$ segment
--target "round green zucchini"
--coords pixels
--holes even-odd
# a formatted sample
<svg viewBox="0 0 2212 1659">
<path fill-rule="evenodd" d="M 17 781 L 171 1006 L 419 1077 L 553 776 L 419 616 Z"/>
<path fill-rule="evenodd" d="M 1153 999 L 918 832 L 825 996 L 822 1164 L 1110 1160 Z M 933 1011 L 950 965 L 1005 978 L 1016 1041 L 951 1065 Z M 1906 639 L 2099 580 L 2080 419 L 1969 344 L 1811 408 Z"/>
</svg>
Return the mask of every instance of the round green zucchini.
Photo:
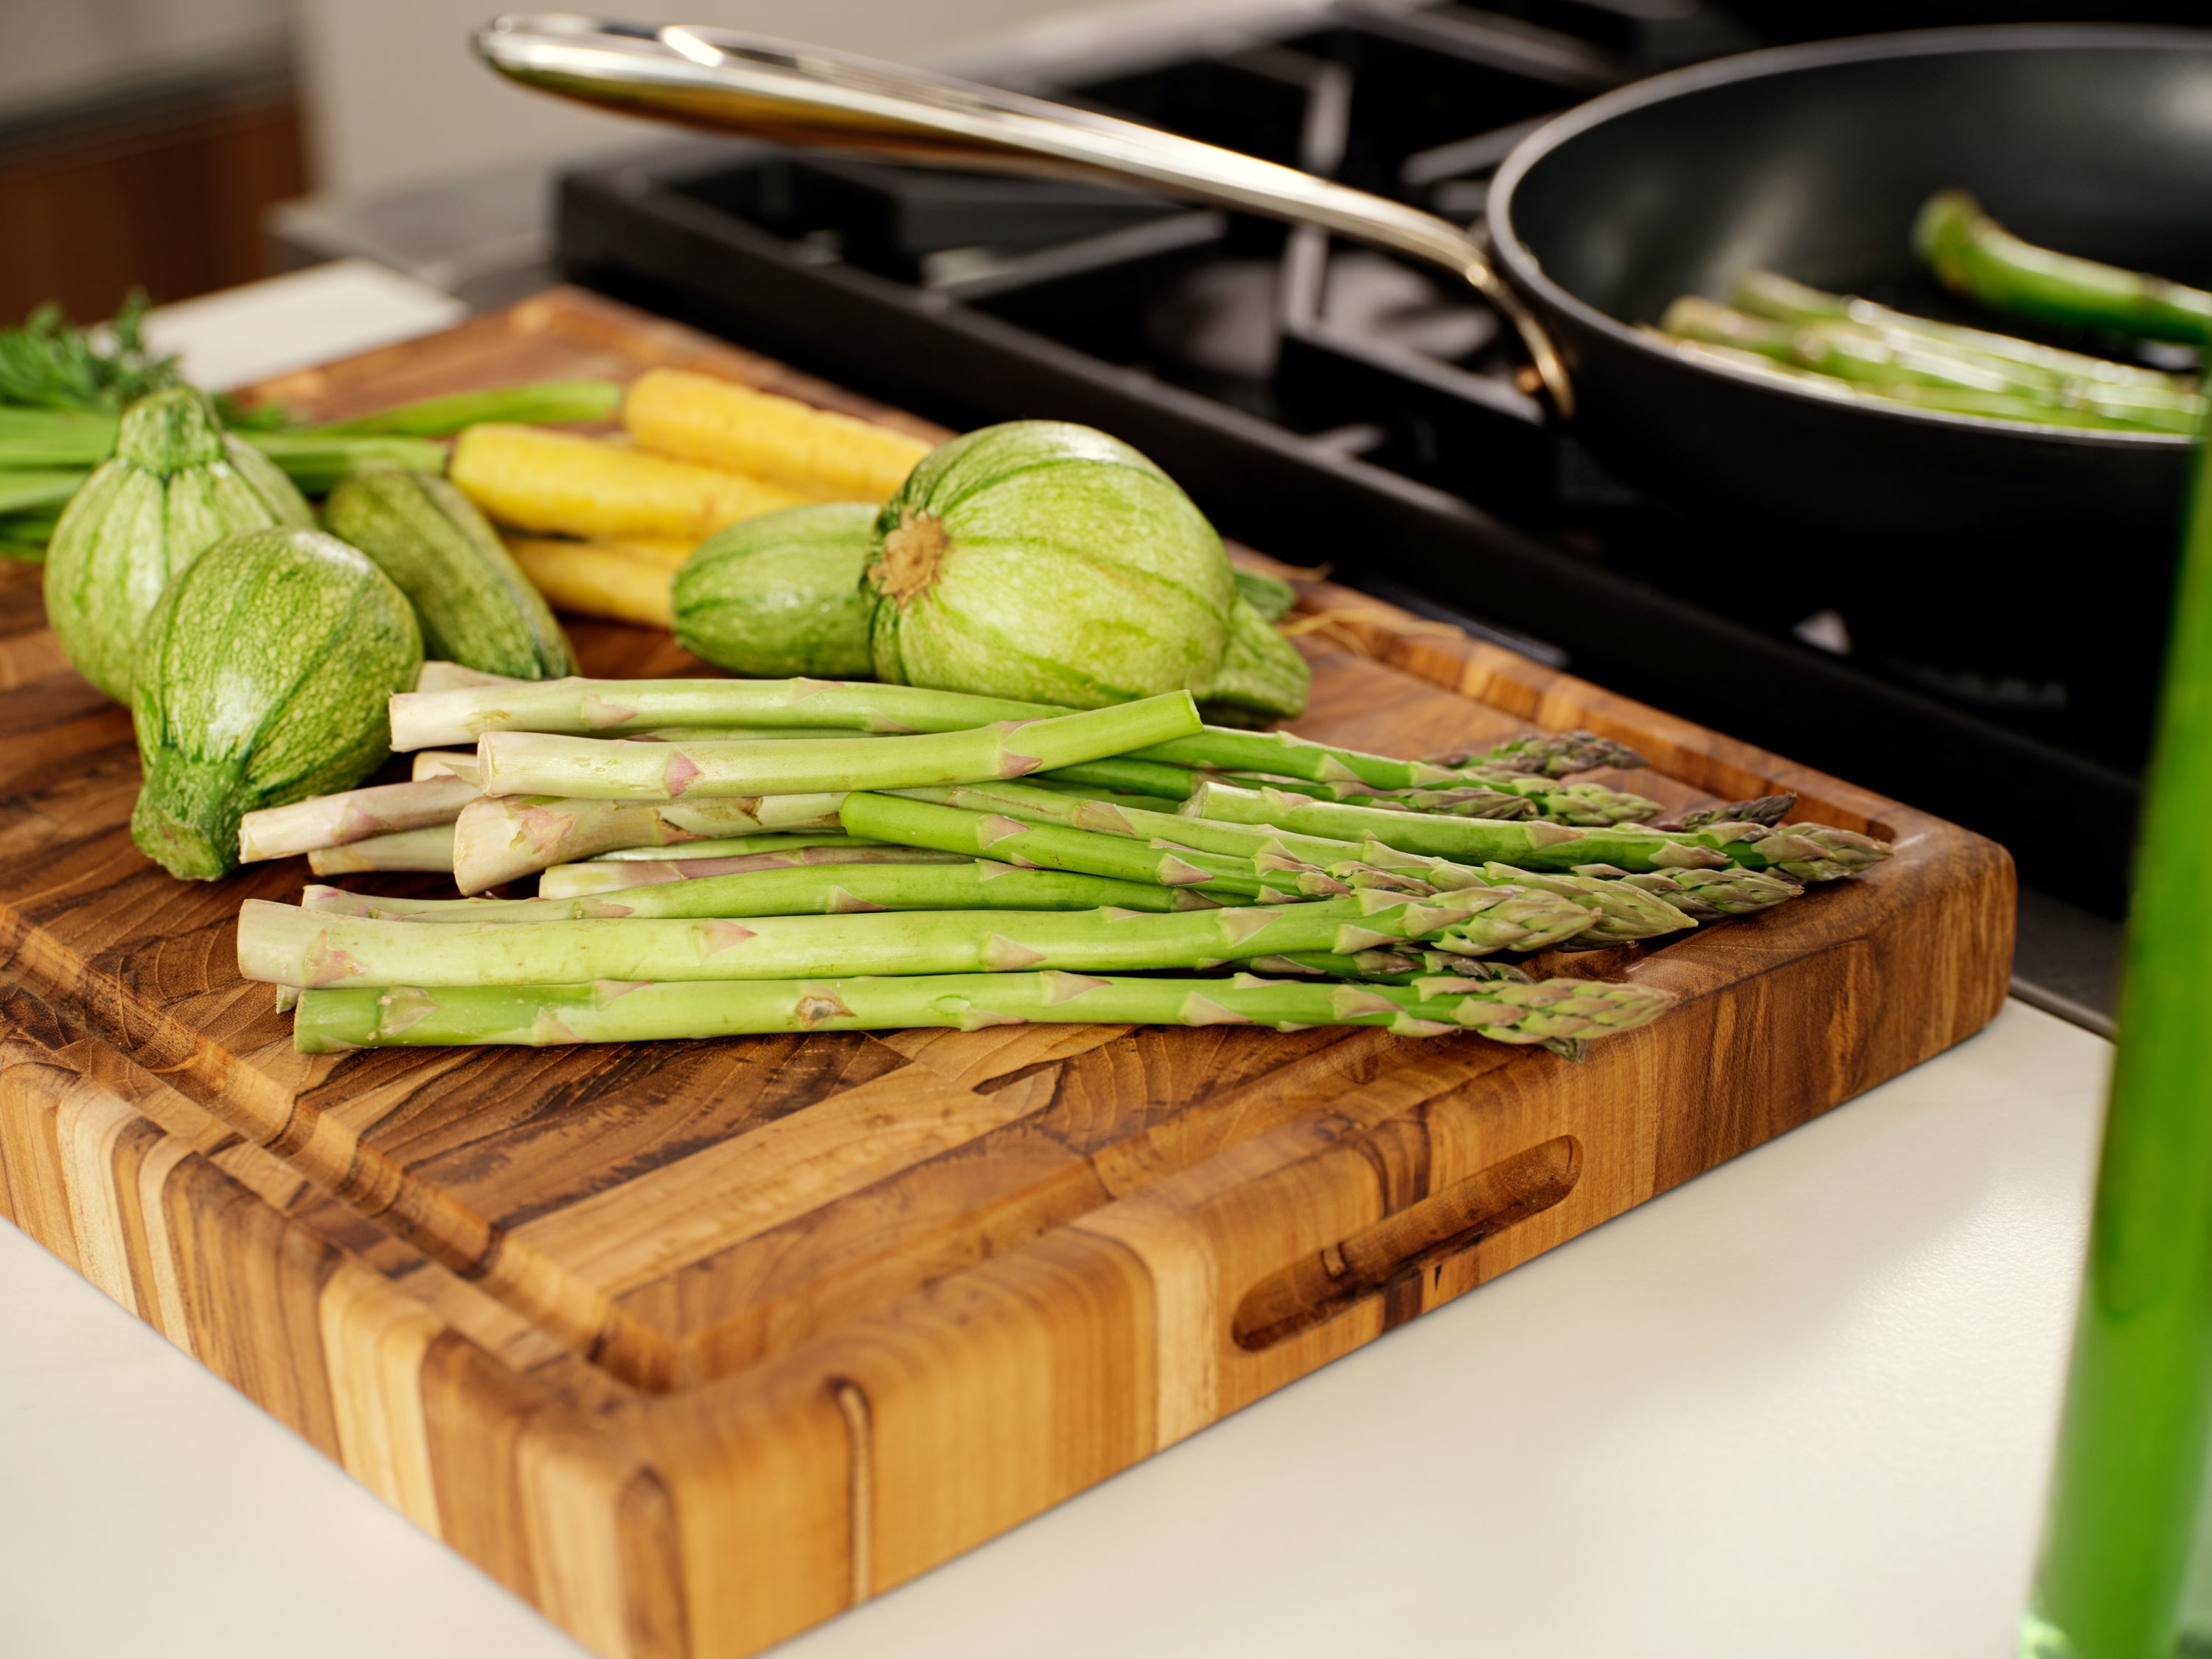
<svg viewBox="0 0 2212 1659">
<path fill-rule="evenodd" d="M 1181 689 L 1203 693 L 1218 675 L 1230 637 L 1234 580 L 1218 536 L 1174 481 L 1137 451 L 1108 434 L 1071 423 L 1028 420 L 984 428 L 953 440 L 927 456 L 881 510 L 868 582 L 877 599 L 871 629 L 876 675 L 891 682 L 1091 708 Z"/>
<path fill-rule="evenodd" d="M 255 531 L 217 543 L 168 586 L 148 618 L 134 666 L 133 715 L 144 776 L 131 827 L 137 845 L 178 877 L 207 879 L 224 875 L 239 863 L 238 823 L 245 812 L 353 787 L 388 754 L 388 697 L 412 687 L 422 655 L 415 612 L 397 586 L 363 554 L 319 531 L 294 529 Z"/>
<path fill-rule="evenodd" d="M 121 417 L 115 455 L 95 471 L 64 509 L 49 545 L 43 580 L 49 621 L 70 661 L 93 684 L 120 702 L 131 699 L 131 667 L 139 632 L 166 586 L 211 545 L 228 536 L 258 528 L 312 526 L 313 515 L 305 499 L 270 460 L 223 428 L 210 400 L 195 387 L 176 386 L 141 398 Z"/>
</svg>

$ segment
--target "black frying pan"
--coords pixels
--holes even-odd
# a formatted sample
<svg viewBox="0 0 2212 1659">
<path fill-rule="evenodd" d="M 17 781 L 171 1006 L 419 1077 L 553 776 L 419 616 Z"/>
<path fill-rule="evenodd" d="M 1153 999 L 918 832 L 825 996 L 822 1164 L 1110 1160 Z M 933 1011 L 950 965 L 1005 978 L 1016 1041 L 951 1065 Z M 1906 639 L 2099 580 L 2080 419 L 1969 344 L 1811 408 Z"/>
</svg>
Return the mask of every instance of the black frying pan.
<svg viewBox="0 0 2212 1659">
<path fill-rule="evenodd" d="M 2015 333 L 2039 331 L 1953 303 L 1915 268 L 1908 228 L 1926 196 L 1949 185 L 1974 191 L 1999 220 L 2032 241 L 2201 284 L 2212 278 L 2212 32 L 2037 25 L 1892 35 L 1763 52 L 1656 77 L 1578 106 L 1529 136 L 1500 169 L 1489 203 L 1498 264 L 1556 338 L 1580 394 L 1583 436 L 1616 470 L 1662 493 L 1704 497 L 1828 541 L 1972 561 L 1999 578 L 2012 547 L 2083 546 L 2093 580 L 2116 552 L 2166 568 L 2187 471 L 2189 441 L 2167 435 L 2058 431 L 1929 412 L 1844 406 L 1726 369 L 1690 364 L 1634 331 L 1684 292 L 1719 297 L 1747 265 Z"/>
<path fill-rule="evenodd" d="M 1802 537 L 1840 543 L 1856 558 L 1875 545 L 1986 562 L 2023 544 L 2092 537 L 2127 547 L 2144 569 L 2165 570 L 2189 446 L 2173 436 L 2098 434 L 1838 403 L 1729 368 L 1691 362 L 1633 331 L 1684 291 L 1723 292 L 1735 270 L 1759 263 L 1810 283 L 1912 301 L 1907 229 L 1917 204 L 1936 187 L 1965 185 L 2027 236 L 2185 279 L 2199 276 L 2212 228 L 2212 34 L 2057 26 L 1893 36 L 1765 52 L 1661 76 L 1597 100 L 1543 126 L 1510 155 L 1491 196 L 1498 262 L 1462 228 L 1412 207 L 1221 149 L 1083 111 L 822 50 L 716 29 L 549 15 L 502 18 L 477 33 L 477 49 L 495 70 L 538 88 L 636 114 L 924 163 L 1100 178 L 1318 226 L 1450 270 L 1477 289 L 1518 328 L 1555 412 L 1615 469 L 1668 495 L 1715 499 Z"/>
</svg>

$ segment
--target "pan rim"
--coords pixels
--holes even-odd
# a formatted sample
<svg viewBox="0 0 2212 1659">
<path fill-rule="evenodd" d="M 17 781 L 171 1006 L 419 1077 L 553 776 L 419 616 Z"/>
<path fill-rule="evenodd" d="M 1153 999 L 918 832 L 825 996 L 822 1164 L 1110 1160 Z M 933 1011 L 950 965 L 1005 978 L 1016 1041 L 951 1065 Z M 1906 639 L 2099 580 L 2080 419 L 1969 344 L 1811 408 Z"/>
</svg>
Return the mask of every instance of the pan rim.
<svg viewBox="0 0 2212 1659">
<path fill-rule="evenodd" d="M 1837 408 L 1834 394 L 1802 389 L 1731 365 L 1692 361 L 1576 295 L 1549 277 L 1512 226 L 1514 196 L 1523 178 L 1544 158 L 1584 133 L 1633 111 L 1723 86 L 1845 64 L 2002 50 L 2175 49 L 2212 51 L 2212 29 L 2151 24 L 2057 23 L 1972 26 L 1909 31 L 1765 48 L 1656 75 L 1600 95 L 1554 117 L 1516 144 L 1492 177 L 1486 210 L 1492 250 L 1515 285 L 1616 344 L 1692 374 L 1704 375 L 1810 404 Z M 1869 402 L 1850 405 L 1852 413 L 1907 425 L 1994 434 L 2021 441 L 2126 450 L 2187 451 L 2199 440 L 2179 434 L 2101 431 Z"/>
</svg>

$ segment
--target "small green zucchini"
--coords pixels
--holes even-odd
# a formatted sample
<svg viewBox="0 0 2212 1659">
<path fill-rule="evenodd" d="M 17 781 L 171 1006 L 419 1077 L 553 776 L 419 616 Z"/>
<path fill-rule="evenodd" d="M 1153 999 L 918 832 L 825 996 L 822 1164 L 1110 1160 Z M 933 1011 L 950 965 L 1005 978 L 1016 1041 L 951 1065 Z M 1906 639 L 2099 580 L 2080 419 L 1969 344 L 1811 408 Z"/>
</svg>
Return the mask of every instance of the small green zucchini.
<svg viewBox="0 0 2212 1659">
<path fill-rule="evenodd" d="M 478 509 L 452 484 L 426 473 L 392 468 L 363 472 L 338 484 L 324 504 L 324 524 L 330 532 L 367 555 L 401 590 L 416 609 L 427 656 L 484 672 L 528 680 L 559 678 L 577 672 L 570 644 L 542 596 L 526 577 Z"/>
</svg>

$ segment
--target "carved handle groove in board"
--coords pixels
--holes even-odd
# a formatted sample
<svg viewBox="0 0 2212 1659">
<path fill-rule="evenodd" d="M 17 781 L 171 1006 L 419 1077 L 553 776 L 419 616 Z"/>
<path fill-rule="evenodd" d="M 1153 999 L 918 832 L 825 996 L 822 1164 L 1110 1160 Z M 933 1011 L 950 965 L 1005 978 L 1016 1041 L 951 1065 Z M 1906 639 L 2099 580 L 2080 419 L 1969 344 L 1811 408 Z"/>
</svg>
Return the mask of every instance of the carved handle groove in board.
<svg viewBox="0 0 2212 1659">
<path fill-rule="evenodd" d="M 1239 1348 L 1251 1352 L 1265 1350 L 1400 1284 L 1564 1200 L 1573 1189 L 1582 1172 L 1583 1152 L 1577 1137 L 1562 1134 L 1495 1164 L 1260 1281 L 1238 1302 L 1231 1322 L 1231 1336 Z"/>
</svg>

